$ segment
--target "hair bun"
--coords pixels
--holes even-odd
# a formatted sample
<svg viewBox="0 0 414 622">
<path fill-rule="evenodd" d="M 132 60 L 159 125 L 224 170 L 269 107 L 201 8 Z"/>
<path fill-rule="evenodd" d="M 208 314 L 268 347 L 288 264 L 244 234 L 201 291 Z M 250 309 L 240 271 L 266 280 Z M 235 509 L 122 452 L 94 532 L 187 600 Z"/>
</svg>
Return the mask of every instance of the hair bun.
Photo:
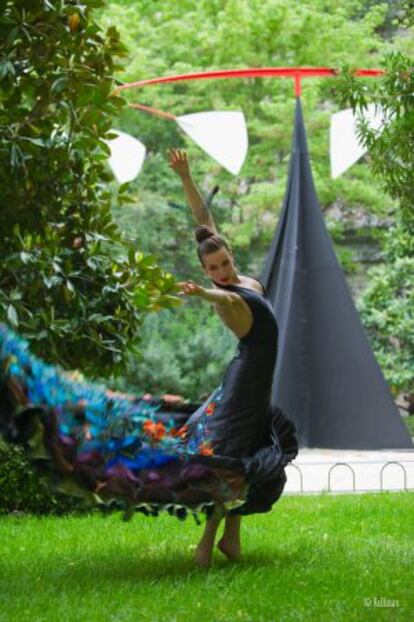
<svg viewBox="0 0 414 622">
<path fill-rule="evenodd" d="M 200 244 L 205 240 L 210 237 L 214 237 L 215 233 L 211 228 L 205 225 L 200 225 L 196 227 L 195 234 L 196 239 L 199 244 Z"/>
</svg>

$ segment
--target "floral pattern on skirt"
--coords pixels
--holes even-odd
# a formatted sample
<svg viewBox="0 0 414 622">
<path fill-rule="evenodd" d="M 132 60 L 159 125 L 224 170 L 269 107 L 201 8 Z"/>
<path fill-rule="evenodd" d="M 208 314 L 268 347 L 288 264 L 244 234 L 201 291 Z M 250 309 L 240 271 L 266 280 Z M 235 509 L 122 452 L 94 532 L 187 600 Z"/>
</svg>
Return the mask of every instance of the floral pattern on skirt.
<svg viewBox="0 0 414 622">
<path fill-rule="evenodd" d="M 186 449 L 189 454 L 214 455 L 214 450 L 211 439 L 208 438 L 208 422 L 210 417 L 214 415 L 216 407 L 222 396 L 223 386 L 222 382 L 217 389 L 212 394 L 208 402 L 205 406 L 199 419 L 196 424 L 196 427 L 190 439 L 186 445 Z M 186 424 L 177 431 L 177 435 L 181 437 L 184 442 L 189 438 L 190 426 Z"/>
</svg>

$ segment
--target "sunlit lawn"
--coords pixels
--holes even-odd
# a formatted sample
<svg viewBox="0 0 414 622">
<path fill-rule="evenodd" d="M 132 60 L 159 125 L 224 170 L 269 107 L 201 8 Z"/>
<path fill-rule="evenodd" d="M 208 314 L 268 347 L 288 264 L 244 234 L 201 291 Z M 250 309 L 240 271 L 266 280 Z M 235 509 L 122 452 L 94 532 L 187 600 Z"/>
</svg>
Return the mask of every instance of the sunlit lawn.
<svg viewBox="0 0 414 622">
<path fill-rule="evenodd" d="M 74 622 L 97 620 L 165 622 L 180 621 L 212 622 L 253 621 L 309 621 L 414 620 L 414 492 L 357 495 L 283 496 L 271 513 L 247 517 L 242 520 L 243 562 L 231 564 L 216 549 L 212 568 L 207 571 L 195 568 L 192 559 L 194 547 L 203 530 L 190 516 L 184 523 L 165 513 L 156 518 L 137 514 L 129 524 L 122 521 L 119 514 L 58 518 L 48 517 L 12 516 L 0 518 L 0 621 L 43 621 Z"/>
</svg>

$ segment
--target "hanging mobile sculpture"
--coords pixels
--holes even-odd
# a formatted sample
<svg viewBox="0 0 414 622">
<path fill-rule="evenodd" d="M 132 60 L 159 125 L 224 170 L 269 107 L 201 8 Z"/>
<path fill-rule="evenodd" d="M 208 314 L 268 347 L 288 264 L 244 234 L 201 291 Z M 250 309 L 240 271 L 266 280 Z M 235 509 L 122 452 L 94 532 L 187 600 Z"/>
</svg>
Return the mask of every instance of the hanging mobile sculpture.
<svg viewBox="0 0 414 622">
<path fill-rule="evenodd" d="M 248 135 L 245 117 L 242 111 L 207 111 L 178 116 L 138 103 L 129 103 L 130 107 L 153 114 L 174 122 L 201 148 L 211 157 L 233 175 L 237 175 L 243 166 L 248 150 Z M 380 133 L 388 121 L 381 109 L 371 104 L 368 109 L 357 116 L 349 109 L 334 114 L 331 119 L 330 136 L 330 153 L 331 175 L 334 180 L 362 157 L 366 151 L 361 142 L 358 133 L 358 119 L 363 118 Z M 115 92 L 157 84 L 185 81 L 212 79 L 232 79 L 252 77 L 290 78 L 294 80 L 296 97 L 301 96 L 301 79 L 315 77 L 336 77 L 339 71 L 329 68 L 314 68 L 310 67 L 294 68 L 273 68 L 255 68 L 213 71 L 167 76 L 123 84 L 115 89 Z M 140 172 L 145 158 L 145 147 L 137 138 L 131 137 L 122 132 L 118 132 L 118 138 L 107 142 L 111 150 L 110 165 L 116 178 L 122 183 L 133 180 Z M 383 74 L 384 70 L 374 69 L 357 69 L 354 75 L 360 77 L 377 77 Z"/>
</svg>

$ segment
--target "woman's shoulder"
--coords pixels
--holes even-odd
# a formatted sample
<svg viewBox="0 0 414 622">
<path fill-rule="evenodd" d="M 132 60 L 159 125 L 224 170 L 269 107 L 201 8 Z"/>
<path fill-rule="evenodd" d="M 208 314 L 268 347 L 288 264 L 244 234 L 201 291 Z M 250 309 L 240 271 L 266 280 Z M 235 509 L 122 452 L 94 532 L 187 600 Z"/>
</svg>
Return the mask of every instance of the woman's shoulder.
<svg viewBox="0 0 414 622">
<path fill-rule="evenodd" d="M 244 289 L 252 290 L 263 295 L 266 295 L 266 290 L 264 286 L 260 280 L 245 275 L 237 274 L 240 282 L 236 287 L 240 287 Z M 219 288 L 231 288 L 233 285 L 224 286 L 226 285 L 221 285 L 212 280 L 212 287 L 216 289 Z"/>
<path fill-rule="evenodd" d="M 251 277 L 239 275 L 242 280 L 242 286 L 245 287 L 252 289 L 256 291 L 261 294 L 265 294 L 265 289 L 263 285 L 259 279 L 256 279 Z"/>
</svg>

